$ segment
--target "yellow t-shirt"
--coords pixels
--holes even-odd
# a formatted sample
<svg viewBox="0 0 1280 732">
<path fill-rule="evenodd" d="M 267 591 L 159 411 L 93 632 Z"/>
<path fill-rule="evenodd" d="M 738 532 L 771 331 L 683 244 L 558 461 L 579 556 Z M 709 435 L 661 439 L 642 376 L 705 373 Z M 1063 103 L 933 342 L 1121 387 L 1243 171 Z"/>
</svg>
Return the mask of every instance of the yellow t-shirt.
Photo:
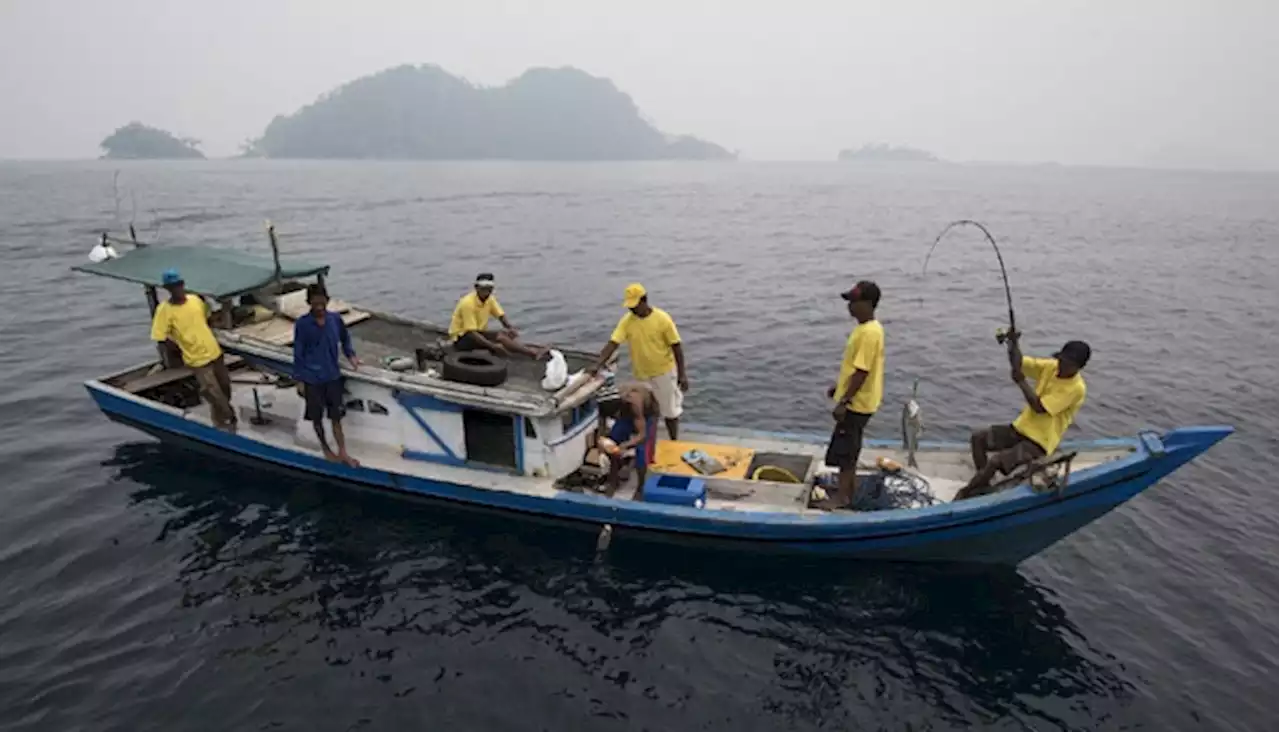
<svg viewBox="0 0 1280 732">
<path fill-rule="evenodd" d="M 484 331 L 488 324 L 490 316 L 501 318 L 505 313 L 494 295 L 490 295 L 483 303 L 474 291 L 460 298 L 452 315 L 449 331 L 449 336 L 452 341 L 456 341 L 463 334 L 474 331 Z"/>
<path fill-rule="evenodd" d="M 1066 430 L 1086 398 L 1086 385 L 1080 373 L 1065 379 L 1057 376 L 1058 359 L 1024 357 L 1022 361 L 1022 373 L 1035 382 L 1035 391 L 1046 412 L 1038 413 L 1029 406 L 1025 407 L 1013 425 L 1014 429 L 1043 448 L 1047 454 L 1052 454 L 1057 448 Z"/>
<path fill-rule="evenodd" d="M 625 343 L 629 346 L 634 378 L 644 380 L 665 374 L 676 367 L 672 346 L 682 343 L 673 319 L 664 310 L 654 307 L 648 316 L 642 318 L 628 312 L 621 318 L 610 338 L 611 342 L 618 344 Z"/>
<path fill-rule="evenodd" d="M 185 364 L 194 368 L 206 365 L 222 354 L 222 350 L 207 322 L 210 310 L 206 302 L 200 296 L 188 293 L 180 306 L 167 301 L 158 304 L 153 320 L 151 338 L 155 341 L 173 340 L 179 347 Z"/>
<path fill-rule="evenodd" d="M 848 406 L 851 411 L 863 414 L 874 414 L 881 404 L 883 395 L 884 348 L 884 329 L 876 319 L 856 325 L 850 334 L 844 353 L 836 387 L 835 402 L 838 406 L 845 401 L 845 391 L 854 372 L 859 370 L 868 372 L 866 378 Z"/>
</svg>

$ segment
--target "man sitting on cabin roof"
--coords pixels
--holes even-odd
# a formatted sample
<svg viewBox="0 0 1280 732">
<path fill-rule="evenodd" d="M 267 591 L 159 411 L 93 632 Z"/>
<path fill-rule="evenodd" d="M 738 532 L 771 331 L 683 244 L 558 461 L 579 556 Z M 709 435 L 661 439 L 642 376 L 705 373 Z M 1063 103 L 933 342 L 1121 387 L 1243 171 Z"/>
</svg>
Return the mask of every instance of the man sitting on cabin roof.
<svg viewBox="0 0 1280 732">
<path fill-rule="evenodd" d="M 968 484 L 957 493 L 956 500 L 983 495 L 998 472 L 1008 475 L 1019 467 L 1054 453 L 1086 397 L 1086 384 L 1080 373 L 1091 356 L 1091 348 L 1084 341 L 1070 341 L 1050 359 L 1023 357 L 1018 342 L 1021 334 L 1012 329 L 1006 336 L 1012 379 L 1019 387 L 1027 404 L 1013 424 L 995 425 L 973 432 L 971 439 L 972 456 L 977 472 Z"/>
<path fill-rule="evenodd" d="M 462 351 L 486 350 L 499 355 L 508 355 L 511 350 L 536 360 L 541 359 L 549 350 L 545 348 L 534 348 L 523 345 L 517 340 L 519 333 L 508 319 L 493 293 L 495 285 L 494 276 L 490 273 L 481 273 L 475 278 L 474 291 L 461 297 L 453 311 L 449 331 L 449 337 L 455 349 Z M 497 332 L 486 332 L 490 316 L 497 317 L 505 329 Z"/>
<path fill-rule="evenodd" d="M 312 422 L 326 459 L 356 467 L 359 463 L 348 454 L 341 421 L 345 413 L 345 387 L 338 357 L 339 345 L 354 369 L 359 369 L 360 362 L 353 347 L 349 332 L 340 314 L 326 310 L 329 300 L 323 285 L 313 284 L 306 289 L 310 311 L 296 320 L 294 328 L 293 350 L 294 354 L 293 364 L 294 376 L 303 386 L 305 401 L 305 419 Z M 323 418 L 327 411 L 338 449 L 336 455 L 330 448 L 324 433 Z"/>
<path fill-rule="evenodd" d="M 234 431 L 237 419 L 230 403 L 231 383 L 223 352 L 208 323 L 210 308 L 201 296 L 188 296 L 183 279 L 177 269 L 169 269 L 162 273 L 162 284 L 169 294 L 168 300 L 159 304 L 155 311 L 151 332 L 152 339 L 158 342 L 172 342 L 180 350 L 184 364 L 194 373 L 202 396 L 210 406 L 210 416 L 216 428 Z"/>
</svg>

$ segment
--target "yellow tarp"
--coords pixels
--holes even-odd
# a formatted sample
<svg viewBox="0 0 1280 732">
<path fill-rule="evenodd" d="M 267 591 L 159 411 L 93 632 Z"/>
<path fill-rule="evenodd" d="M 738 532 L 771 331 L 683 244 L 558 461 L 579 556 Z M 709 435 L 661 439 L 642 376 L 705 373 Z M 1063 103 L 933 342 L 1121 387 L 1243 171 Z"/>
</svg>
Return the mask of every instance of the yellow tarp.
<svg viewBox="0 0 1280 732">
<path fill-rule="evenodd" d="M 674 475 L 694 476 L 701 475 L 681 459 L 681 455 L 690 450 L 697 449 L 716 459 L 724 466 L 725 470 L 708 477 L 718 477 L 742 479 L 747 477 L 746 472 L 754 457 L 755 451 L 751 449 L 695 442 L 660 440 L 656 445 L 654 461 L 650 470 L 655 472 Z"/>
</svg>

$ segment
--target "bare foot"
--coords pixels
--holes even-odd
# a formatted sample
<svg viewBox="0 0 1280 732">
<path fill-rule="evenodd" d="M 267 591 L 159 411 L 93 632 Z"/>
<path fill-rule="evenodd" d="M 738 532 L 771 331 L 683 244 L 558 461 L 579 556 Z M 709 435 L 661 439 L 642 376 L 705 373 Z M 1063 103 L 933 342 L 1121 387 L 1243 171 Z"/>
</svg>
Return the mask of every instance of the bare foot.
<svg viewBox="0 0 1280 732">
<path fill-rule="evenodd" d="M 357 467 L 361 464 L 357 460 L 345 453 L 339 455 L 339 460 L 349 467 Z"/>
<path fill-rule="evenodd" d="M 331 451 L 326 449 L 324 452 L 325 459 L 332 462 L 339 462 L 340 460 L 339 456 Z"/>
</svg>

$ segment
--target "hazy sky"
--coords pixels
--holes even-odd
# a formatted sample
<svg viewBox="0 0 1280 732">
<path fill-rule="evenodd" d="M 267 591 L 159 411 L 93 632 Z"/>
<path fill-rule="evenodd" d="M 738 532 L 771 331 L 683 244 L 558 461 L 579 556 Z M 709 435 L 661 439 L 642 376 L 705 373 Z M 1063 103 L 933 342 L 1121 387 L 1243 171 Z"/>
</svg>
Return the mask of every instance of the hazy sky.
<svg viewBox="0 0 1280 732">
<path fill-rule="evenodd" d="M 992 0 L 773 2 L 742 0 L 550 0 L 526 3 L 483 0 L 210 0 L 0 0 L 0 158 L 95 157 L 99 139 L 132 119 L 202 139 L 209 155 L 231 155 L 243 139 L 257 136 L 275 114 L 289 113 L 340 83 L 397 64 L 435 63 L 478 84 L 501 84 L 531 66 L 572 65 L 615 81 L 663 131 L 696 134 L 758 159 L 832 159 L 839 148 L 880 141 L 926 147 L 949 159 L 1115 164 L 1172 164 L 1269 169 L 1277 168 L 1278 105 L 1277 0 Z"/>
</svg>

